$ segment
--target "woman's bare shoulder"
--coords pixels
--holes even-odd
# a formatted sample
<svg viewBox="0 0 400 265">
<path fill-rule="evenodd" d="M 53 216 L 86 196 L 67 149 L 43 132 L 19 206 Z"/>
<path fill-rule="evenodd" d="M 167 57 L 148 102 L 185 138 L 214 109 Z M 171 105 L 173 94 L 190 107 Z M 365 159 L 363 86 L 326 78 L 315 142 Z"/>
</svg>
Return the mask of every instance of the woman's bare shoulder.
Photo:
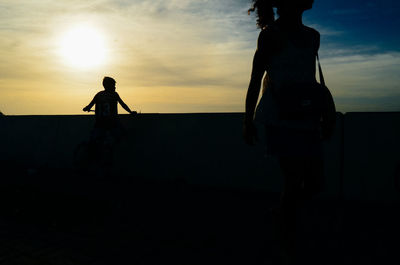
<svg viewBox="0 0 400 265">
<path fill-rule="evenodd" d="M 320 33 L 315 29 L 307 26 L 303 26 L 303 30 L 308 34 L 309 34 L 313 37 L 319 39 L 320 37 Z"/>
<path fill-rule="evenodd" d="M 271 41 L 276 33 L 274 31 L 271 27 L 267 27 L 267 28 L 261 30 L 259 34 L 259 42 Z"/>
<path fill-rule="evenodd" d="M 258 40 L 258 48 L 267 47 L 271 48 L 272 47 L 276 46 L 277 45 L 273 45 L 280 39 L 280 34 L 278 30 L 278 29 L 273 26 L 269 26 L 264 29 L 262 29 L 259 35 Z"/>
</svg>

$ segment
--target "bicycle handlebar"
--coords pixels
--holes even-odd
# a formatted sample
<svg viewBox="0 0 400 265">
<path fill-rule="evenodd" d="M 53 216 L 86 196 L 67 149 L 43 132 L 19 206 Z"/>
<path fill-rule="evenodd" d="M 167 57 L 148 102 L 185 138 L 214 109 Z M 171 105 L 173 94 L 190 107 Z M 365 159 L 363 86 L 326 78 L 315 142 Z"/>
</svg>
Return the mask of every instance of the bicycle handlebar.
<svg viewBox="0 0 400 265">
<path fill-rule="evenodd" d="M 132 115 L 136 115 L 141 114 L 141 111 L 135 113 L 131 113 Z M 95 112 L 95 110 L 89 110 L 86 112 Z"/>
</svg>

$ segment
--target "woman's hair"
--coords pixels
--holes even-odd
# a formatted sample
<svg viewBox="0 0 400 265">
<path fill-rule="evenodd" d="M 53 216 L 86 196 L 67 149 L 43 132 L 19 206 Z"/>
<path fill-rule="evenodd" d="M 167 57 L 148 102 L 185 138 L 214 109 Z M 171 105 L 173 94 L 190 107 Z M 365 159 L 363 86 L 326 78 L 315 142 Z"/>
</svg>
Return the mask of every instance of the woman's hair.
<svg viewBox="0 0 400 265">
<path fill-rule="evenodd" d="M 253 4 L 251 8 L 247 11 L 250 16 L 250 13 L 256 11 L 257 19 L 257 26 L 262 29 L 266 28 L 267 26 L 271 24 L 275 21 L 275 17 L 274 8 L 276 8 L 278 16 L 280 16 L 284 13 L 287 12 L 293 8 L 297 9 L 301 9 L 301 11 L 307 10 L 312 8 L 313 0 L 253 0 Z"/>
<path fill-rule="evenodd" d="M 250 13 L 256 11 L 257 21 L 257 26 L 262 29 L 266 28 L 269 25 L 275 21 L 275 14 L 273 8 L 277 6 L 278 0 L 253 0 L 253 4 L 251 8 L 247 11 L 250 16 Z"/>
</svg>

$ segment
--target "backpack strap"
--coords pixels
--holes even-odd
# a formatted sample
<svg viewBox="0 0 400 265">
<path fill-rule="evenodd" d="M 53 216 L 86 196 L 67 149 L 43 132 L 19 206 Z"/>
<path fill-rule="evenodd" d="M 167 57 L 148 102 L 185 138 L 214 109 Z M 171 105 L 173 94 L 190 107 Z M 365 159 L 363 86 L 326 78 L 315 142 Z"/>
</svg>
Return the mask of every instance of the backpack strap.
<svg viewBox="0 0 400 265">
<path fill-rule="evenodd" d="M 321 85 L 326 86 L 325 83 L 324 77 L 323 75 L 321 66 L 318 53 L 317 52 L 316 56 L 318 64 L 319 72 L 320 83 Z"/>
</svg>

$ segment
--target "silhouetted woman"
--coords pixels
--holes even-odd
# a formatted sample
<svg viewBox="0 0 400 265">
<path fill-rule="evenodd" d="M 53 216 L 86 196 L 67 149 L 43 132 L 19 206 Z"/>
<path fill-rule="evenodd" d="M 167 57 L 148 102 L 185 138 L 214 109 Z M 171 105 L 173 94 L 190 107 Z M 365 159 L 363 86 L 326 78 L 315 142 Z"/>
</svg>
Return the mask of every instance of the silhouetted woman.
<svg viewBox="0 0 400 265">
<path fill-rule="evenodd" d="M 312 84 L 316 82 L 316 57 L 320 41 L 319 32 L 302 24 L 302 15 L 304 11 L 312 8 L 313 0 L 255 0 L 253 8 L 248 11 L 256 11 L 257 17 L 257 23 L 261 31 L 258 38 L 258 45 L 254 57 L 251 78 L 246 97 L 246 111 L 244 125 L 244 138 L 248 144 L 253 144 L 256 137 L 256 130 L 253 122 L 254 118 L 265 125 L 267 149 L 270 154 L 277 157 L 284 176 L 284 188 L 281 198 L 280 216 L 283 230 L 281 237 L 283 244 L 283 257 L 286 264 L 292 264 L 295 254 L 295 219 L 296 205 L 301 199 L 310 198 L 319 191 L 323 174 L 322 146 L 318 121 L 311 119 L 293 119 L 281 114 L 285 111 L 281 103 L 285 97 L 285 93 L 294 88 L 298 92 L 307 84 Z M 254 115 L 264 73 L 263 90 L 263 95 L 257 108 L 256 115 Z M 276 7 L 279 18 L 275 20 L 273 7 Z"/>
</svg>

